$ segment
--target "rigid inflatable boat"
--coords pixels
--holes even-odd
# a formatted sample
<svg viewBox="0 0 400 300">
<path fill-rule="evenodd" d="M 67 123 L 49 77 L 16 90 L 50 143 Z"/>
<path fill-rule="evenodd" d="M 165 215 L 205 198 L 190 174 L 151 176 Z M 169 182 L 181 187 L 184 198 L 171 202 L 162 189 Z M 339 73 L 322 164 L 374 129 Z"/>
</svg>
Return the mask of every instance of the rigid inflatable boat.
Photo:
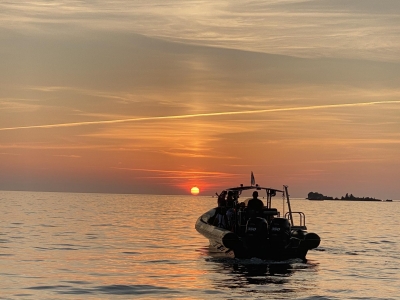
<svg viewBox="0 0 400 300">
<path fill-rule="evenodd" d="M 308 250 L 316 248 L 320 245 L 320 238 L 317 234 L 307 232 L 304 212 L 292 212 L 287 186 L 283 186 L 283 190 L 263 187 L 254 184 L 254 178 L 252 174 L 252 184 L 248 186 L 243 186 L 228 188 L 218 195 L 218 207 L 211 209 L 199 217 L 195 225 L 196 230 L 208 239 L 212 248 L 231 257 L 242 258 L 250 258 L 255 257 L 263 259 L 282 260 L 297 258 L 305 260 Z M 251 204 L 252 199 L 248 199 L 242 202 L 239 200 L 243 191 L 253 190 L 253 198 L 259 201 L 263 201 L 257 198 L 259 191 L 267 200 L 257 207 Z M 283 208 L 287 207 L 287 211 L 282 213 L 271 207 L 271 200 L 278 193 L 282 193 Z"/>
</svg>

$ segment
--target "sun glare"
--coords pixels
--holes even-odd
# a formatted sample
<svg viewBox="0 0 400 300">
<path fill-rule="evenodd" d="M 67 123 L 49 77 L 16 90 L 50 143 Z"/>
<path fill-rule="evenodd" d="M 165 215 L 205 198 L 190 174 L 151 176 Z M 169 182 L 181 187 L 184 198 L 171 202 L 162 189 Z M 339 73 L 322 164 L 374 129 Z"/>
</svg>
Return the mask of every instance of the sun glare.
<svg viewBox="0 0 400 300">
<path fill-rule="evenodd" d="M 191 190 L 191 194 L 194 195 L 198 195 L 200 191 L 198 187 L 194 186 L 196 187 L 192 187 Z"/>
</svg>

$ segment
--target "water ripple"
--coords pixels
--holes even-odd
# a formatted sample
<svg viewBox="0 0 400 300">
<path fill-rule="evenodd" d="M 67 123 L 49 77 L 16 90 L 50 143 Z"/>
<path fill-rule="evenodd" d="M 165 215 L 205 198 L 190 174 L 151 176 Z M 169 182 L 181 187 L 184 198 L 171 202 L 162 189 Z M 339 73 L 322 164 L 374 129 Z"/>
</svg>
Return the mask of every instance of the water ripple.
<svg viewBox="0 0 400 300">
<path fill-rule="evenodd" d="M 351 203 L 312 203 L 306 200 L 293 201 L 291 209 L 303 210 L 307 216 L 309 229 L 321 235 L 321 247 L 309 252 L 306 262 L 291 260 L 280 262 L 252 259 L 242 260 L 218 256 L 209 249 L 207 240 L 195 231 L 194 224 L 199 215 L 215 204 L 215 199 L 203 197 L 132 195 L 0 192 L 2 210 L 0 214 L 0 249 L 1 273 L 0 290 L 2 299 L 106 299 L 148 298 L 155 299 L 177 298 L 188 299 L 301 299 L 397 299 L 400 293 L 399 252 L 400 239 L 397 230 L 397 217 L 400 213 L 400 203 L 386 204 L 374 203 L 375 208 Z M 180 211 L 183 202 L 188 209 L 183 215 Z M 349 213 L 352 209 L 358 210 L 356 215 Z M 352 282 L 344 287 L 343 282 Z"/>
</svg>

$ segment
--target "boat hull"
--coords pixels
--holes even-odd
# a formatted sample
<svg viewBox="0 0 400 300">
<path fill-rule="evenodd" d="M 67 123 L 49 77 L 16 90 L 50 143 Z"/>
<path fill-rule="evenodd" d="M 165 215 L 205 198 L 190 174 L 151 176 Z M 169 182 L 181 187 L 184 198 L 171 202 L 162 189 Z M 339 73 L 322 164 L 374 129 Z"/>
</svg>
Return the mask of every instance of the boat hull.
<svg viewBox="0 0 400 300">
<path fill-rule="evenodd" d="M 214 208 L 199 217 L 195 225 L 196 230 L 210 241 L 210 246 L 220 252 L 232 257 L 241 258 L 250 258 L 255 257 L 263 259 L 282 260 L 297 258 L 305 260 L 308 250 L 319 246 L 319 238 L 316 234 L 298 230 L 290 234 L 286 238 L 272 234 L 266 234 L 261 236 L 244 234 L 239 235 L 229 230 L 212 225 L 218 208 Z M 263 219 L 257 218 L 260 224 L 267 222 Z M 280 220 L 286 220 L 281 218 Z"/>
</svg>

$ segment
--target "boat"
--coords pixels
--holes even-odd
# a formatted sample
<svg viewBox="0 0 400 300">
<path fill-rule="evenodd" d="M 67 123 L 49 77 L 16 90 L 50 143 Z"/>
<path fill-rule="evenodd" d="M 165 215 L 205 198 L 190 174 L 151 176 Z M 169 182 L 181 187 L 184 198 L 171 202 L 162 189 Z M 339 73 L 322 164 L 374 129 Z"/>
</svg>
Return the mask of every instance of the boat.
<svg viewBox="0 0 400 300">
<path fill-rule="evenodd" d="M 290 201 L 288 191 L 288 186 L 283 186 L 282 190 L 266 187 L 261 187 L 252 180 L 252 184 L 248 186 L 242 185 L 224 190 L 218 195 L 218 201 L 220 205 L 226 194 L 232 198 L 226 202 L 227 206 L 219 206 L 211 209 L 200 216 L 196 222 L 195 229 L 209 240 L 212 250 L 230 257 L 240 258 L 257 258 L 269 260 L 284 260 L 296 258 L 306 260 L 307 251 L 318 247 L 320 243 L 320 237 L 315 233 L 307 232 L 305 213 L 301 212 L 295 212 L 291 210 Z M 265 195 L 265 205 L 258 210 L 248 207 L 249 199 L 242 202 L 240 200 L 243 191 L 253 191 L 253 196 L 259 192 Z M 280 193 L 282 194 L 282 200 L 287 208 L 287 213 L 281 212 L 271 206 L 272 198 Z"/>
</svg>

